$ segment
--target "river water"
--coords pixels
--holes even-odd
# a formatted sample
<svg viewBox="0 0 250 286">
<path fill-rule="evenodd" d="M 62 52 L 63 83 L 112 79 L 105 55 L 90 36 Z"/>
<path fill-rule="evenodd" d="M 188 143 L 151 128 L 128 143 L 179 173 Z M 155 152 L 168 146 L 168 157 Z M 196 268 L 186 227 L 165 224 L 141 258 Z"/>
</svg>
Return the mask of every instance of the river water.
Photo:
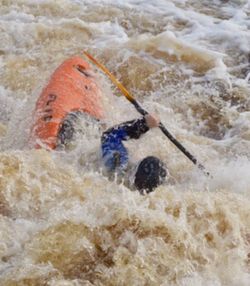
<svg viewBox="0 0 250 286">
<path fill-rule="evenodd" d="M 46 285 L 53 286 L 86 285 L 192 285 L 197 286 L 250 285 L 250 66 L 250 2 L 246 0 L 205 0 L 201 1 L 187 0 L 126 0 L 122 1 L 98 0 L 0 0 L 0 246 L 0 285 L 6 286 L 23 285 Z M 59 151 L 33 150 L 27 145 L 36 100 L 51 74 L 62 61 L 74 55 L 82 56 L 83 49 L 89 51 L 106 65 L 148 111 L 156 113 L 166 127 L 210 172 L 211 176 L 207 177 L 199 170 L 157 129 L 151 130 L 141 139 L 127 144 L 133 164 L 148 155 L 158 156 L 168 165 L 170 176 L 168 182 L 149 195 L 144 196 L 132 191 L 121 182 L 114 180 L 109 181 L 96 166 L 99 160 L 100 130 L 94 126 L 82 126 L 84 130 L 68 149 Z M 140 117 L 133 107 L 100 71 L 93 67 L 103 94 L 103 105 L 106 113 L 105 124 L 111 126 L 119 122 Z"/>
</svg>

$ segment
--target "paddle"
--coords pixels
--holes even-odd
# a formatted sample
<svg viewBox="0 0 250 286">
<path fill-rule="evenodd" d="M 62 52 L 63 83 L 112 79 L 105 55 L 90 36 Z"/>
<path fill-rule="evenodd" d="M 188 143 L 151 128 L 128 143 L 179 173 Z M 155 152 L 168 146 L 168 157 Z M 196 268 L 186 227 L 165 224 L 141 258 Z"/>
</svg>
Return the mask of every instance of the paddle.
<svg viewBox="0 0 250 286">
<path fill-rule="evenodd" d="M 111 80 L 121 91 L 124 95 L 134 106 L 139 113 L 143 115 L 147 115 L 148 113 L 147 111 L 143 109 L 135 99 L 131 96 L 127 90 L 111 73 L 105 66 L 100 63 L 91 55 L 85 51 L 83 53 L 97 66 L 106 74 L 108 75 Z M 160 121 L 159 126 L 161 130 L 177 148 L 185 154 L 194 164 L 198 166 L 198 168 L 202 170 L 207 175 L 209 175 L 209 172 L 207 172 L 204 166 L 200 163 L 197 160 L 181 143 L 174 138 L 170 132 L 166 129 L 164 125 Z"/>
</svg>

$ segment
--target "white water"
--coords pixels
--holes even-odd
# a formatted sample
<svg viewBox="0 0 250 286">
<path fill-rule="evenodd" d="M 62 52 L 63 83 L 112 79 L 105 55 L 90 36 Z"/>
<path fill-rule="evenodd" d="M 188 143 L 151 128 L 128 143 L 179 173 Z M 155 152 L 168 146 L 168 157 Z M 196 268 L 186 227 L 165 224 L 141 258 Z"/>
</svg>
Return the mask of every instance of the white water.
<svg viewBox="0 0 250 286">
<path fill-rule="evenodd" d="M 0 285 L 216 285 L 249 285 L 250 281 L 250 151 L 250 68 L 249 64 L 250 46 L 250 1 L 171 1 L 155 0 L 138 1 L 30 0 L 0 0 L 0 227 Z M 88 50 L 104 63 L 121 81 L 148 111 L 157 113 L 167 128 L 212 173 L 212 178 L 207 178 L 158 130 L 150 130 L 141 140 L 127 144 L 131 154 L 131 161 L 135 163 L 147 155 L 159 156 L 168 165 L 171 177 L 168 183 L 147 196 L 142 196 L 119 183 L 110 181 L 97 170 L 99 155 L 99 131 L 83 128 L 89 136 L 80 134 L 70 150 L 55 152 L 29 149 L 27 143 L 35 103 L 50 75 L 63 60 L 74 55 L 82 55 L 82 50 Z M 138 117 L 137 113 L 124 97 L 116 97 L 118 93 L 107 78 L 94 68 L 99 77 L 99 84 L 104 94 L 105 122 L 107 126 Z"/>
</svg>

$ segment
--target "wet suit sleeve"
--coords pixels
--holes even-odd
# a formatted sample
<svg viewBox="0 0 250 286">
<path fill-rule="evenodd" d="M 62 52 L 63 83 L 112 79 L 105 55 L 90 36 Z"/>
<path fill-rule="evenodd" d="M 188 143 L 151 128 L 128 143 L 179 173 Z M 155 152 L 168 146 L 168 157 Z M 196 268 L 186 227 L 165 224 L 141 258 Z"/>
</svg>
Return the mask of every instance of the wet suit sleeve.
<svg viewBox="0 0 250 286">
<path fill-rule="evenodd" d="M 129 121 L 113 127 L 104 132 L 102 136 L 102 142 L 109 136 L 116 136 L 118 140 L 125 141 L 129 139 L 136 139 L 140 138 L 141 135 L 145 133 L 149 130 L 149 127 L 147 126 L 145 118 L 143 117 L 144 118 Z"/>
</svg>

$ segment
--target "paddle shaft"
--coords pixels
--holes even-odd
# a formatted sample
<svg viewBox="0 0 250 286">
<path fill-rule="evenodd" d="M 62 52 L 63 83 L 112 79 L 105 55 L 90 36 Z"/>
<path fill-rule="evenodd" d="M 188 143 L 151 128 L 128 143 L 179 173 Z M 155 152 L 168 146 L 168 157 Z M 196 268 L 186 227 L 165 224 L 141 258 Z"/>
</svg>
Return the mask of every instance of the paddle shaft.
<svg viewBox="0 0 250 286">
<path fill-rule="evenodd" d="M 108 75 L 112 82 L 121 90 L 124 95 L 134 106 L 138 112 L 144 116 L 148 114 L 148 112 L 142 108 L 139 104 L 129 93 L 126 89 L 109 71 L 105 66 L 100 63 L 92 56 L 89 53 L 85 52 L 83 53 L 94 63 L 101 69 L 102 69 L 104 73 Z M 185 154 L 194 164 L 198 166 L 198 168 L 202 170 L 207 176 L 210 173 L 206 171 L 204 166 L 200 163 L 198 163 L 197 159 L 190 153 L 189 153 L 183 145 L 173 137 L 171 133 L 166 129 L 164 125 L 160 122 L 159 127 L 161 130 L 177 148 Z"/>
<path fill-rule="evenodd" d="M 200 163 L 198 163 L 197 159 L 178 141 L 174 138 L 172 134 L 168 131 L 162 123 L 161 121 L 159 124 L 159 127 L 163 133 L 167 136 L 172 143 L 189 158 L 194 164 L 198 166 L 198 168 L 202 170 L 208 175 L 209 175 L 209 173 L 205 171 L 205 167 Z M 142 108 L 139 104 L 135 99 L 131 100 L 129 98 L 129 100 L 134 106 L 138 112 L 144 116 L 148 114 L 148 112 Z"/>
</svg>

